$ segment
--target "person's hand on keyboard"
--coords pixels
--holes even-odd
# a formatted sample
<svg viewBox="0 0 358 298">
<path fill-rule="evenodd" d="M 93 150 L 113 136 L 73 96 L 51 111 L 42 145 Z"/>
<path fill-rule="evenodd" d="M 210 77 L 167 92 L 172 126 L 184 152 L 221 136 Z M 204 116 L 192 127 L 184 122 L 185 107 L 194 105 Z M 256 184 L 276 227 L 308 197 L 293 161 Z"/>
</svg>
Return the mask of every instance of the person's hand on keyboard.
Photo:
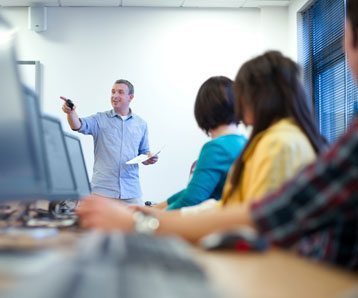
<svg viewBox="0 0 358 298">
<path fill-rule="evenodd" d="M 79 217 L 80 221 L 80 225 L 85 228 L 92 228 L 109 231 L 114 230 L 130 231 L 133 230 L 133 211 L 119 202 L 112 199 L 105 198 L 101 197 L 96 197 L 94 200 L 91 196 L 86 199 L 82 200 L 79 206 L 76 210 L 76 212 Z"/>
</svg>

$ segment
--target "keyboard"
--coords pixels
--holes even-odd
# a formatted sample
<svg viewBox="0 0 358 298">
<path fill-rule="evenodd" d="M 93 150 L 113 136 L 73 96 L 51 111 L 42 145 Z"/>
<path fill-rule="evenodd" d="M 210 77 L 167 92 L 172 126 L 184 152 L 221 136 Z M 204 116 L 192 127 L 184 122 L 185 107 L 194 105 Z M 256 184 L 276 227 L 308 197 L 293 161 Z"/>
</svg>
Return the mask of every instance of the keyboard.
<svg viewBox="0 0 358 298">
<path fill-rule="evenodd" d="M 213 298 L 217 297 L 200 266 L 192 259 L 189 247 L 182 241 L 176 238 L 168 237 L 157 237 L 141 234 L 123 234 L 115 233 L 111 234 L 93 233 L 79 242 L 78 253 L 70 262 L 64 263 L 38 277 L 19 288 L 8 297 L 45 298 L 49 297 L 56 298 L 142 298 Z"/>
<path fill-rule="evenodd" d="M 55 228 L 65 228 L 77 226 L 78 222 L 78 217 L 76 216 L 70 216 L 72 217 L 62 218 L 33 218 L 29 219 L 25 222 L 25 226 L 30 227 L 34 227 Z"/>
<path fill-rule="evenodd" d="M 35 228 L 64 228 L 78 226 L 78 218 L 74 211 L 78 201 L 61 201 L 59 202 L 51 202 L 50 205 L 52 206 L 50 210 L 35 208 L 31 208 L 25 204 L 21 207 L 17 206 L 13 207 L 12 206 L 0 205 L 0 220 L 1 224 L 0 227 L 5 227 L 20 226 Z"/>
<path fill-rule="evenodd" d="M 36 227 L 59 228 L 64 228 L 73 227 L 78 225 L 78 218 L 75 212 L 75 207 L 78 202 L 68 201 L 63 201 L 59 202 L 50 202 L 49 210 L 39 209 L 31 209 L 28 216 L 25 218 L 23 220 L 24 225 L 28 227 Z M 72 205 L 68 204 L 71 203 Z"/>
</svg>

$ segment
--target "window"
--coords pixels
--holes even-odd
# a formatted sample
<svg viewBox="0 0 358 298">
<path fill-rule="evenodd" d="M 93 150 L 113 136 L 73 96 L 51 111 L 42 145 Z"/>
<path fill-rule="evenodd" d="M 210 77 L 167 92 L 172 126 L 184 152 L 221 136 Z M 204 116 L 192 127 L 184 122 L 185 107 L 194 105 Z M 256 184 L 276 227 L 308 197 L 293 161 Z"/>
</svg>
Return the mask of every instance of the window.
<svg viewBox="0 0 358 298">
<path fill-rule="evenodd" d="M 354 102 L 357 95 L 357 89 L 349 68 L 343 47 L 345 11 L 345 5 L 344 0 L 315 0 L 311 6 L 302 13 L 302 22 L 301 33 L 302 41 L 300 47 L 300 59 L 303 66 L 303 73 L 306 90 L 313 98 L 314 113 L 321 132 L 329 142 L 335 141 L 346 129 L 352 117 L 354 108 Z"/>
</svg>

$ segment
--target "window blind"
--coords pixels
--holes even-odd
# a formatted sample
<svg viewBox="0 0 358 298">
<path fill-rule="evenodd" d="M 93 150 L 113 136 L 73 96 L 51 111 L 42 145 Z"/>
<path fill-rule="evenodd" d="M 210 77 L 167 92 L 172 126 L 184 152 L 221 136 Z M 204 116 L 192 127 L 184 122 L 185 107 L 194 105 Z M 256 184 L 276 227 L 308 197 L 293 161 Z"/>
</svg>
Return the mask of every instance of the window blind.
<svg viewBox="0 0 358 298">
<path fill-rule="evenodd" d="M 354 112 L 354 104 L 357 94 L 357 88 L 349 69 L 343 47 L 345 12 L 345 5 L 344 0 L 316 0 L 310 7 L 301 13 L 301 24 L 300 61 L 303 67 L 304 82 L 307 93 L 312 96 L 315 117 L 321 132 L 329 142 L 335 141 L 347 128 Z"/>
</svg>

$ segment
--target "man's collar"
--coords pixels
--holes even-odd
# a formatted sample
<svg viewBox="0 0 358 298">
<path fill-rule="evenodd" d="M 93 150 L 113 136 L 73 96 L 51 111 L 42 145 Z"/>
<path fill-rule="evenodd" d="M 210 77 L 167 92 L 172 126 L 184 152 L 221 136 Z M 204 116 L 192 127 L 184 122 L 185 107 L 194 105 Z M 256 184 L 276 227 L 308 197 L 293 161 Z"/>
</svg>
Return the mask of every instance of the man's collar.
<svg viewBox="0 0 358 298">
<path fill-rule="evenodd" d="M 122 116 L 118 114 L 113 110 L 115 109 L 113 109 L 109 111 L 109 117 L 110 117 L 112 118 L 118 116 L 116 117 L 120 117 Z M 133 114 L 131 109 L 129 109 L 128 118 L 126 119 L 130 119 L 129 118 L 133 117 Z"/>
</svg>

